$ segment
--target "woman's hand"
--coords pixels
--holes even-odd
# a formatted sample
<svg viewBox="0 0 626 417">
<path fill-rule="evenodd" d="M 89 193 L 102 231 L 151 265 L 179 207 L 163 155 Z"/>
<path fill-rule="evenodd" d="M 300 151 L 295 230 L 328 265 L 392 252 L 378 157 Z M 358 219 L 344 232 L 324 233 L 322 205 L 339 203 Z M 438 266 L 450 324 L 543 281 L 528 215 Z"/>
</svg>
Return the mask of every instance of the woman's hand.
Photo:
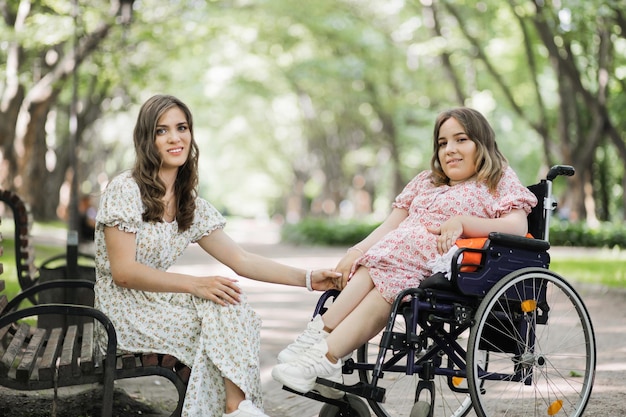
<svg viewBox="0 0 626 417">
<path fill-rule="evenodd" d="M 354 264 L 362 255 L 361 251 L 353 250 L 348 250 L 346 254 L 341 258 L 334 270 L 341 274 L 341 279 L 337 288 L 337 289 L 342 290 L 347 283 L 350 276 L 351 271 Z"/>
<path fill-rule="evenodd" d="M 232 304 L 238 304 L 240 301 L 241 288 L 236 284 L 237 280 L 235 279 L 219 276 L 210 276 L 206 277 L 198 277 L 192 288 L 191 294 L 198 297 L 212 301 L 220 305 L 225 306 Z"/>
<path fill-rule="evenodd" d="M 311 285 L 314 290 L 323 291 L 334 289 L 340 289 L 342 274 L 333 270 L 325 269 L 313 271 L 311 277 Z"/>
<path fill-rule="evenodd" d="M 448 252 L 451 247 L 455 245 L 456 240 L 460 238 L 463 234 L 463 224 L 460 216 L 456 216 L 446 221 L 438 228 L 429 229 L 429 231 L 437 236 L 437 249 L 439 254 L 444 254 Z"/>
</svg>

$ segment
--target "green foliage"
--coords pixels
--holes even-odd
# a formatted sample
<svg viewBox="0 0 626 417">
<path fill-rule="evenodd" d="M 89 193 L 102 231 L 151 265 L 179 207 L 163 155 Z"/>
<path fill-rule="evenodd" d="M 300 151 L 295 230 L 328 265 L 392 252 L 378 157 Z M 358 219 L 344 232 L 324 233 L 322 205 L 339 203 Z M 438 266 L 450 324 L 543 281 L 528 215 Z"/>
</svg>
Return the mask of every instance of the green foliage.
<svg viewBox="0 0 626 417">
<path fill-rule="evenodd" d="M 363 221 L 346 221 L 312 218 L 308 218 L 296 224 L 288 224 L 284 225 L 281 231 L 281 236 L 283 241 L 294 244 L 307 244 L 339 246 L 340 245 L 353 245 L 364 238 L 380 224 L 378 223 Z"/>
<path fill-rule="evenodd" d="M 607 220 L 623 219 L 623 147 L 612 143 L 624 135 L 605 133 L 600 139 L 591 139 L 598 126 L 624 133 L 626 55 L 621 0 L 596 0 L 561 2 L 533 2 L 486 0 L 407 2 L 377 2 L 361 0 L 320 0 L 294 3 L 283 0 L 229 2 L 186 0 L 172 1 L 144 0 L 134 3 L 130 25 L 117 19 L 98 46 L 79 63 L 78 82 L 80 142 L 77 175 L 84 192 L 99 191 L 111 176 L 132 165 L 133 151 L 130 141 L 138 104 L 154 93 L 174 93 L 189 104 L 194 113 L 196 138 L 201 148 L 201 194 L 229 212 L 246 216 L 288 214 L 286 201 L 305 201 L 295 209 L 302 218 L 321 202 L 331 200 L 335 208 L 355 194 L 354 179 L 362 176 L 372 201 L 395 195 L 417 171 L 429 167 L 433 118 L 441 109 L 467 104 L 484 112 L 497 132 L 499 145 L 524 183 L 535 182 L 547 164 L 564 163 L 575 165 L 580 184 L 567 183 L 574 191 L 591 178 L 598 219 Z M 70 0 L 33 0 L 25 23 L 14 27 L 0 21 L 0 33 L 6 44 L 0 51 L 0 92 L 19 91 L 6 76 L 18 72 L 20 84 L 30 98 L 33 86 L 72 48 L 75 28 L 83 40 L 102 23 L 112 23 L 111 2 L 100 0 L 77 3 L 81 10 L 74 29 L 73 4 Z M 72 97 L 71 78 L 62 76 L 53 86 L 61 91 L 51 109 L 56 116 L 55 134 L 44 133 L 44 124 L 33 116 L 33 129 L 42 128 L 39 155 L 55 155 L 59 170 L 49 175 L 49 185 L 29 189 L 59 189 L 69 154 L 67 108 Z M 16 68 L 8 68 L 11 41 L 18 42 L 24 59 Z M 15 16 L 19 2 L 1 2 L 5 16 Z M 572 210 L 581 212 L 582 193 L 572 192 Z M 314 195 L 301 193 L 303 184 L 318 184 Z M 48 217 L 55 215 L 56 201 L 46 201 Z M 588 103 L 595 98 L 603 103 L 598 108 Z M 573 107 L 560 109 L 558 104 L 571 102 Z M 11 138 L 2 140 L 9 151 Z M 607 112 L 609 121 L 596 118 Z M 596 146 L 604 147 L 602 154 L 594 152 Z M 568 59 L 555 66 L 556 58 Z"/>
<path fill-rule="evenodd" d="M 551 245 L 560 246 L 597 247 L 614 248 L 626 248 L 626 226 L 622 224 L 603 223 L 598 227 L 593 228 L 584 223 L 578 222 L 574 223 L 566 222 L 555 222 L 551 225 L 550 236 Z"/>
<path fill-rule="evenodd" d="M 337 245 L 343 245 L 350 246 L 360 241 L 375 229 L 380 223 L 368 221 L 346 221 L 312 218 L 308 218 L 296 224 L 288 224 L 282 227 L 281 234 L 283 241 L 296 244 Z M 552 246 L 564 246 L 606 248 L 626 248 L 626 229 L 624 225 L 605 223 L 597 228 L 591 228 L 584 223 L 558 222 L 551 222 L 550 241 Z"/>
</svg>

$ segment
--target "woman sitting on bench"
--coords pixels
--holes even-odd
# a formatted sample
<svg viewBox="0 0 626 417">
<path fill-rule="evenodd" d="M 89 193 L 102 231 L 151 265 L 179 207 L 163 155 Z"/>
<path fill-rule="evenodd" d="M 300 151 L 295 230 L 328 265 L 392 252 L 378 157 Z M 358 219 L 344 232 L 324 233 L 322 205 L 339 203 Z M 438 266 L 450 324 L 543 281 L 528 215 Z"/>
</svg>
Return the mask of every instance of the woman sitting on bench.
<svg viewBox="0 0 626 417">
<path fill-rule="evenodd" d="M 193 135 L 192 115 L 186 105 L 172 96 L 158 95 L 147 100 L 141 108 L 134 131 L 136 161 L 133 170 L 117 176 L 109 183 L 101 199 L 95 232 L 96 264 L 95 306 L 111 319 L 117 332 L 119 350 L 130 352 L 153 352 L 173 355 L 192 368 L 182 414 L 188 417 L 234 416 L 239 417 L 263 417 L 259 366 L 260 318 L 250 307 L 235 279 L 219 276 L 193 276 L 167 271 L 191 242 L 197 242 L 201 248 L 241 276 L 261 281 L 325 290 L 335 287 L 342 275 L 329 270 L 308 271 L 284 265 L 245 251 L 222 231 L 226 221 L 213 206 L 197 195 L 198 173 L 198 147 Z M 106 346 L 106 333 L 99 336 L 100 346 Z"/>
</svg>

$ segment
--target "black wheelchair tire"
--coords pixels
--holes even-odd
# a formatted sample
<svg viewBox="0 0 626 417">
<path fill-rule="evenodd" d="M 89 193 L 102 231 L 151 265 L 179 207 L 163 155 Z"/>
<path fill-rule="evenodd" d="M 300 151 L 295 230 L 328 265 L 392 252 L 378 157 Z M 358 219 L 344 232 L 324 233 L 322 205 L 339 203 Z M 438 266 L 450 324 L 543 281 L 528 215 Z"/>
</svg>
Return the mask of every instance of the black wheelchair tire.
<svg viewBox="0 0 626 417">
<path fill-rule="evenodd" d="M 337 406 L 329 404 L 324 404 L 320 410 L 318 417 L 370 417 L 371 415 L 368 407 L 364 400 L 351 394 L 346 394 L 347 400 L 349 405 L 343 409 Z"/>
</svg>

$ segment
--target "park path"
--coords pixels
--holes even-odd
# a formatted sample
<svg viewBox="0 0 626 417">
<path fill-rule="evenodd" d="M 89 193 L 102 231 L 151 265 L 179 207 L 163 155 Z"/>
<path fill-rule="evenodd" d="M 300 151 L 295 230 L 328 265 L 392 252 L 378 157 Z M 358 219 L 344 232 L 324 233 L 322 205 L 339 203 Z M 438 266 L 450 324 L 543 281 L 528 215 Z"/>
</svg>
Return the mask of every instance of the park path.
<svg viewBox="0 0 626 417">
<path fill-rule="evenodd" d="M 273 381 L 270 374 L 278 352 L 293 340 L 303 330 L 310 317 L 321 292 L 308 293 L 304 288 L 269 284 L 241 278 L 240 283 L 247 293 L 250 304 L 260 315 L 263 321 L 261 333 L 261 375 L 266 413 L 272 417 L 316 417 L 322 405 L 315 401 L 283 391 L 279 384 Z M 583 298 L 592 318 L 597 344 L 597 370 L 593 392 L 585 415 L 596 417 L 626 417 L 626 320 L 626 291 L 573 283 L 574 286 Z M 230 222 L 225 229 L 230 236 L 248 250 L 290 265 L 308 268 L 334 267 L 345 251 L 345 247 L 318 247 L 289 245 L 280 243 L 278 227 L 268 222 L 250 220 Z M 115 382 L 118 386 L 126 390 L 130 395 L 154 404 L 175 404 L 176 394 L 168 382 L 157 376 Z M 234 273 L 207 255 L 196 245 L 191 245 L 173 269 L 194 274 L 218 274 L 234 277 Z M 617 253 L 575 248 L 551 248 L 550 253 L 553 258 L 592 256 L 618 256 L 622 259 L 626 259 L 624 252 Z"/>
</svg>

